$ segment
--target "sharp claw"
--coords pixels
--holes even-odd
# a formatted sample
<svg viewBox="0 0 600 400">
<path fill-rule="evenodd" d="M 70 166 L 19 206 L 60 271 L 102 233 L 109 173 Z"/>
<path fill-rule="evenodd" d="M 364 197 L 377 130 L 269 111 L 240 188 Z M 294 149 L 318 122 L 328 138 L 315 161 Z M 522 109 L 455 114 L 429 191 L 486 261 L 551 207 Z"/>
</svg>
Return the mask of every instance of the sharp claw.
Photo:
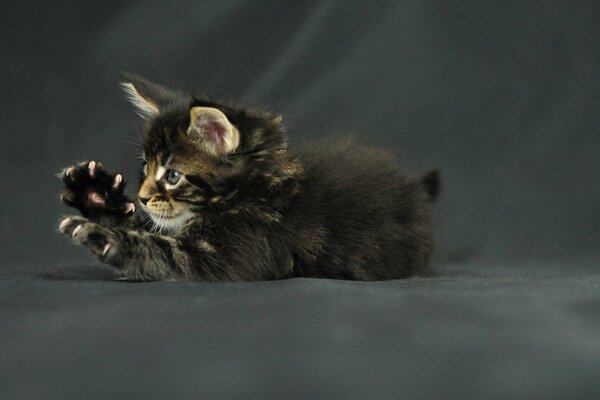
<svg viewBox="0 0 600 400">
<path fill-rule="evenodd" d="M 80 230 L 81 230 L 82 226 L 83 225 L 79 225 L 73 230 L 72 235 L 72 237 L 75 237 Z"/>
<path fill-rule="evenodd" d="M 104 247 L 102 254 L 102 256 L 105 256 L 108 252 L 109 251 L 111 246 L 110 245 L 108 242 Z"/>
<path fill-rule="evenodd" d="M 89 174 L 92 178 L 95 177 L 96 169 L 96 163 L 95 161 L 91 161 L 88 166 L 89 172 Z"/>
<path fill-rule="evenodd" d="M 67 169 L 65 173 L 67 177 L 71 177 L 69 176 L 74 172 L 75 168 L 73 167 L 71 167 Z"/>
<path fill-rule="evenodd" d="M 71 222 L 71 218 L 66 218 L 59 224 L 59 228 L 61 231 Z"/>
<path fill-rule="evenodd" d="M 118 188 L 121 183 L 123 179 L 122 175 L 118 174 L 115 177 L 113 186 L 112 186 L 114 190 L 118 189 Z"/>
<path fill-rule="evenodd" d="M 131 213 L 135 211 L 135 204 L 133 203 L 128 203 L 125 207 L 124 213 L 127 214 Z"/>
</svg>

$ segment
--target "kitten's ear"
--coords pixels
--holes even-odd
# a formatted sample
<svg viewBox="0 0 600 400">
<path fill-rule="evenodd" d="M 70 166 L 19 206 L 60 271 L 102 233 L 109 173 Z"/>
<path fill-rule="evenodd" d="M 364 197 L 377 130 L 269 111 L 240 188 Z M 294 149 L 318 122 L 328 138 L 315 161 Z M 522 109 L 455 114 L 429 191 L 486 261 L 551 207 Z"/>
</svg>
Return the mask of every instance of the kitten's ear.
<svg viewBox="0 0 600 400">
<path fill-rule="evenodd" d="M 176 98 L 176 94 L 165 88 L 159 85 L 133 74 L 122 74 L 123 80 L 120 84 L 126 93 L 128 99 L 142 118 L 149 119 L 154 117 L 159 114 L 162 108 Z"/>
<path fill-rule="evenodd" d="M 233 152 L 238 148 L 240 140 L 239 130 L 228 120 L 224 113 L 215 108 L 198 106 L 190 109 L 190 125 L 187 132 L 189 136 L 200 140 L 200 143 L 206 151 L 216 156 L 221 157 Z"/>
</svg>

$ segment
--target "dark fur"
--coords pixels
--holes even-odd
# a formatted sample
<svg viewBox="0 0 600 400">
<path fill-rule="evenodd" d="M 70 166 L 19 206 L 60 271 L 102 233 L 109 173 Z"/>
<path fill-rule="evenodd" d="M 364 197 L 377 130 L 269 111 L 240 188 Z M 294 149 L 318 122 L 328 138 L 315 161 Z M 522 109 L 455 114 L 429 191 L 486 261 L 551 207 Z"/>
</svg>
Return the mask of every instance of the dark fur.
<svg viewBox="0 0 600 400">
<path fill-rule="evenodd" d="M 64 177 L 66 186 L 62 196 L 66 203 L 79 209 L 86 218 L 71 217 L 61 224 L 61 231 L 70 237 L 79 225 L 73 240 L 88 247 L 105 262 L 118 268 L 124 278 L 140 280 L 252 281 L 300 277 L 314 277 L 359 280 L 379 280 L 403 278 L 428 272 L 427 264 L 434 245 L 432 226 L 432 204 L 439 192 L 439 176 L 436 170 L 420 178 L 408 175 L 389 152 L 360 144 L 350 139 L 322 140 L 293 153 L 287 151 L 281 119 L 260 111 L 226 106 L 206 100 L 180 95 L 131 75 L 128 79 L 141 94 L 160 104 L 160 114 L 148 122 L 141 135 L 146 155 L 186 157 L 194 162 L 202 158 L 197 148 L 181 145 L 182 136 L 190 123 L 189 111 L 192 106 L 214 107 L 222 111 L 240 133 L 240 146 L 234 153 L 210 162 L 210 172 L 186 176 L 189 185 L 174 193 L 160 192 L 156 196 L 170 196 L 190 208 L 197 216 L 176 232 L 161 235 L 152 233 L 140 210 L 130 217 L 119 214 L 128 200 L 121 190 L 110 189 L 114 174 L 109 174 L 100 166 L 94 180 L 86 175 L 86 163 L 76 166 L 76 173 Z M 107 209 L 90 209 L 84 200 L 90 190 L 101 192 L 107 200 Z M 107 243 L 111 246 L 107 254 L 101 255 Z"/>
</svg>

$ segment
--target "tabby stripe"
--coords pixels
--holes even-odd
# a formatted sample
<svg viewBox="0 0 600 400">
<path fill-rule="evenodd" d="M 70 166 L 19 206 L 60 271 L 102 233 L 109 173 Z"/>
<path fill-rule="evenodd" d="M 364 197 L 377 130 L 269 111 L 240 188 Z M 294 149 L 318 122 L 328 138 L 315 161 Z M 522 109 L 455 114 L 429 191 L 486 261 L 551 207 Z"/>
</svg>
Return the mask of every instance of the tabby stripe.
<svg viewBox="0 0 600 400">
<path fill-rule="evenodd" d="M 199 176 L 197 175 L 186 175 L 185 178 L 193 185 L 206 191 L 207 193 L 211 194 L 215 191 L 213 189 L 208 182 Z"/>
<path fill-rule="evenodd" d="M 172 246 L 168 241 L 156 236 L 151 235 L 153 236 L 149 236 L 154 243 L 163 251 L 165 258 L 172 270 L 180 273 L 183 272 L 176 262 L 174 256 Z"/>
</svg>

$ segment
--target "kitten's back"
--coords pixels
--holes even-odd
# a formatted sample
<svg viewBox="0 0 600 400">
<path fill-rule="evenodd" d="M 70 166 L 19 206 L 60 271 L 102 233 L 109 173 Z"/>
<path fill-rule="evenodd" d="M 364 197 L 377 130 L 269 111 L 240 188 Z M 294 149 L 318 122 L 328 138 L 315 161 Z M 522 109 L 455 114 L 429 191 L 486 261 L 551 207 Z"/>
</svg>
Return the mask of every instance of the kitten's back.
<svg viewBox="0 0 600 400">
<path fill-rule="evenodd" d="M 320 227 L 327 234 L 323 242 L 323 252 L 315 264 L 305 263 L 302 272 L 309 275 L 369 280 L 399 278 L 425 272 L 425 267 L 433 246 L 431 202 L 438 194 L 439 176 L 436 170 L 422 178 L 410 176 L 400 165 L 392 152 L 358 143 L 355 139 L 327 139 L 304 146 L 296 152 L 306 170 L 298 207 L 302 209 L 300 213 L 305 219 L 310 217 L 311 225 Z"/>
</svg>

